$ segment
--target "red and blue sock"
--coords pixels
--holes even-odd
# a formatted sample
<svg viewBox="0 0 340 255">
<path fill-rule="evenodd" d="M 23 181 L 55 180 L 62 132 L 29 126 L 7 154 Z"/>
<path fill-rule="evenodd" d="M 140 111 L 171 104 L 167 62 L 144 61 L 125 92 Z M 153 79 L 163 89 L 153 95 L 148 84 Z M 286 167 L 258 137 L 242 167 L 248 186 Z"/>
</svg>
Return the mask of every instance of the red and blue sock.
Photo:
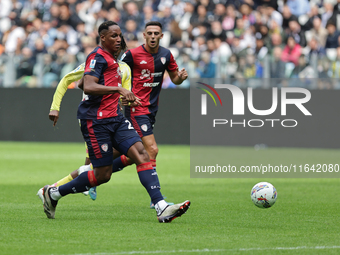
<svg viewBox="0 0 340 255">
<path fill-rule="evenodd" d="M 160 191 L 160 185 L 157 173 L 153 167 L 151 162 L 146 162 L 148 163 L 144 163 L 137 165 L 137 170 L 140 181 L 145 188 L 149 194 L 150 197 L 153 204 L 157 204 L 159 201 L 163 200 L 163 197 Z"/>
<path fill-rule="evenodd" d="M 59 192 L 62 197 L 71 193 L 78 193 L 83 192 L 88 190 L 92 187 L 98 185 L 97 181 L 95 177 L 94 172 L 92 169 L 91 171 L 87 171 L 82 173 L 77 177 L 71 181 L 59 187 Z"/>
</svg>

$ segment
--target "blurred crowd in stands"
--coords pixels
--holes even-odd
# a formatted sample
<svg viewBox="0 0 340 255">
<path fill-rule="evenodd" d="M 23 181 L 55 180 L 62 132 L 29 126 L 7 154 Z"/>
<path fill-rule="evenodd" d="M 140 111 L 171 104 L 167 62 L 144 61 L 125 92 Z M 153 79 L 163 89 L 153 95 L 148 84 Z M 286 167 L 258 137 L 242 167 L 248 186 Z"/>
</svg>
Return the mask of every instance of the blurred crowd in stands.
<svg viewBox="0 0 340 255">
<path fill-rule="evenodd" d="M 103 21 L 110 20 L 119 23 L 129 49 L 143 44 L 143 34 L 144 26 L 149 20 L 162 22 L 164 34 L 161 45 L 171 50 L 180 68 L 185 67 L 191 78 L 218 78 L 225 82 L 232 82 L 241 87 L 245 86 L 262 87 L 267 83 L 260 79 L 276 78 L 275 86 L 300 86 L 313 89 L 339 89 L 340 65 L 340 0 L 184 0 L 147 0 L 141 1 L 104 0 L 0 0 L 0 87 L 55 87 L 63 76 L 85 61 L 87 54 L 96 47 L 98 38 L 97 28 Z M 165 76 L 163 88 L 177 87 Z M 186 81 L 178 88 L 189 88 L 190 82 Z"/>
</svg>

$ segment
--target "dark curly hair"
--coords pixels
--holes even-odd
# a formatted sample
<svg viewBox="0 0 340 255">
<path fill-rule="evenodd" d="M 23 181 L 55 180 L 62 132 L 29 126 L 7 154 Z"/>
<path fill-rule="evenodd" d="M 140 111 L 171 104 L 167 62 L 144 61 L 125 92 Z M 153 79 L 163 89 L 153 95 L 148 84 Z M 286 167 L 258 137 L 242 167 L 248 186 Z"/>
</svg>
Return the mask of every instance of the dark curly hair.
<svg viewBox="0 0 340 255">
<path fill-rule="evenodd" d="M 109 30 L 109 27 L 115 25 L 119 26 L 118 25 L 116 22 L 110 21 L 106 21 L 104 22 L 100 25 L 98 29 L 98 33 L 99 35 L 105 30 Z"/>
</svg>

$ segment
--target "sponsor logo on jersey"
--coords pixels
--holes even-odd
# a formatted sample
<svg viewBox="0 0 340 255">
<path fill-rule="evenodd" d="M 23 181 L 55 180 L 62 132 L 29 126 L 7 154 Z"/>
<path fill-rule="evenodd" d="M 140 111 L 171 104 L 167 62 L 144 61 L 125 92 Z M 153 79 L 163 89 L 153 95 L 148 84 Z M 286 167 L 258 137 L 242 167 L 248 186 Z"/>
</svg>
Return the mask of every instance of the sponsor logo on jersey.
<svg viewBox="0 0 340 255">
<path fill-rule="evenodd" d="M 157 72 L 155 73 L 151 73 L 151 76 L 154 77 L 159 77 L 163 75 L 163 72 Z"/>
<path fill-rule="evenodd" d="M 148 63 L 144 60 L 143 60 L 139 63 L 142 64 L 146 64 Z"/>
<path fill-rule="evenodd" d="M 146 69 L 143 69 L 141 72 L 141 74 L 140 79 L 149 78 L 151 74 L 150 70 Z"/>
<path fill-rule="evenodd" d="M 142 124 L 144 125 L 141 125 L 141 129 L 145 132 L 149 129 L 148 128 L 146 124 Z"/>
<path fill-rule="evenodd" d="M 102 145 L 101 146 L 102 150 L 105 152 L 107 152 L 108 148 L 108 144 L 104 144 Z"/>
<path fill-rule="evenodd" d="M 141 72 L 140 80 L 141 79 L 153 77 L 159 77 L 163 75 L 163 72 L 159 72 L 151 73 L 152 72 L 148 69 L 143 69 Z"/>
<path fill-rule="evenodd" d="M 145 83 L 144 82 L 143 87 L 155 87 L 159 85 L 159 82 L 155 82 L 153 83 Z"/>
<path fill-rule="evenodd" d="M 160 59 L 163 65 L 166 63 L 166 58 L 165 57 L 161 57 L 161 59 Z"/>
<path fill-rule="evenodd" d="M 96 63 L 96 60 L 92 59 L 90 62 L 90 66 L 88 67 L 93 68 L 94 68 Z"/>
</svg>

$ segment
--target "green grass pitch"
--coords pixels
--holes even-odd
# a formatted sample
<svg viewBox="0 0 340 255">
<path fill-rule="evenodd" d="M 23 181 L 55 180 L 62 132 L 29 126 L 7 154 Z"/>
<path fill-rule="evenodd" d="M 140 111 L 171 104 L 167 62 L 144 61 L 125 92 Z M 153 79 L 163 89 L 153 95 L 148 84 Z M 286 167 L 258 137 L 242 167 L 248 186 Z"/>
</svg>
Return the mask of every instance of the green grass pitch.
<svg viewBox="0 0 340 255">
<path fill-rule="evenodd" d="M 36 195 L 39 188 L 46 184 L 54 183 L 84 163 L 84 145 L 80 143 L 48 143 L 0 142 L 0 255 L 31 254 L 71 254 L 103 255 L 124 254 L 325 254 L 340 254 L 340 190 L 339 179 L 270 179 L 278 191 L 278 198 L 275 205 L 268 209 L 260 209 L 254 206 L 250 198 L 250 189 L 261 179 L 190 179 L 190 146 L 171 146 L 161 145 L 157 162 L 162 191 L 169 202 L 180 202 L 189 199 L 192 203 L 187 213 L 169 224 L 158 224 L 155 211 L 149 208 L 149 197 L 140 183 L 134 166 L 130 166 L 123 171 L 113 175 L 110 182 L 98 187 L 98 197 L 95 202 L 82 194 L 70 195 L 60 200 L 57 208 L 55 220 L 47 219 L 43 211 L 42 203 Z M 282 154 L 293 160 L 301 153 L 311 158 L 327 155 L 334 162 L 340 161 L 340 150 L 274 149 L 270 148 L 261 153 L 270 153 L 271 161 L 282 162 Z M 254 148 L 229 148 L 230 157 L 235 157 L 241 152 L 251 156 L 255 153 Z"/>
</svg>

